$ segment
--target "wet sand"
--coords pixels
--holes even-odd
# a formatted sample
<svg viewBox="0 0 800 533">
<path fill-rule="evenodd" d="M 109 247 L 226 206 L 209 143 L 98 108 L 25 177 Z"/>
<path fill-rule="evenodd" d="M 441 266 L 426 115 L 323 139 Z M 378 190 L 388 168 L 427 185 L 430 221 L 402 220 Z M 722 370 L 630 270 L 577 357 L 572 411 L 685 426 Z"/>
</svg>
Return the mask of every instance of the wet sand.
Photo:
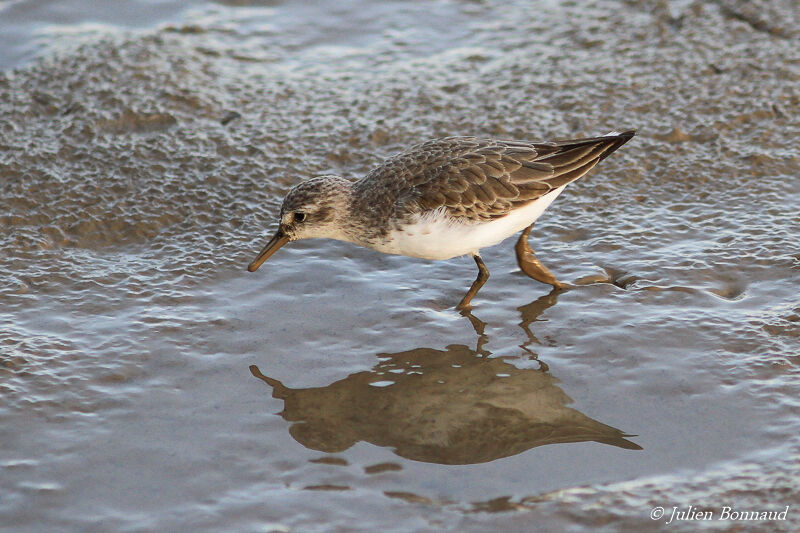
<svg viewBox="0 0 800 533">
<path fill-rule="evenodd" d="M 798 409 L 800 137 L 800 24 L 791 2 L 675 2 L 526 5 L 438 1 L 425 8 L 392 3 L 294 7 L 277 3 L 222 3 L 163 9 L 137 25 L 109 19 L 103 32 L 50 28 L 37 59 L 8 53 L 0 79 L 0 400 L 0 522 L 15 531 L 532 531 L 713 530 L 794 531 L 800 523 Z M 418 141 L 437 136 L 470 134 L 536 140 L 598 134 L 631 126 L 638 136 L 561 196 L 533 228 L 532 247 L 560 279 L 584 285 L 559 294 L 519 273 L 509 240 L 482 253 L 493 275 L 476 298 L 471 317 L 452 310 L 475 276 L 470 258 L 433 262 L 383 255 L 343 243 L 316 241 L 289 244 L 253 275 L 244 270 L 267 236 L 283 195 L 295 182 L 322 172 L 359 177 L 384 158 Z M 791 509 L 785 522 L 651 521 L 652 508 L 690 505 L 719 513 L 725 504 L 745 511 Z"/>
</svg>

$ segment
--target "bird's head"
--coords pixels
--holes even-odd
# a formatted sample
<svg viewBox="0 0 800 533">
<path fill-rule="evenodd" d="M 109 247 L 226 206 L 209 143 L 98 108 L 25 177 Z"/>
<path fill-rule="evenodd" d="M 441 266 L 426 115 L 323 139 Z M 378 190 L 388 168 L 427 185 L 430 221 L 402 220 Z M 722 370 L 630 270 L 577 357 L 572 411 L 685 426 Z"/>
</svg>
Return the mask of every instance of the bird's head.
<svg viewBox="0 0 800 533">
<path fill-rule="evenodd" d="M 297 185 L 291 189 L 284 199 L 281 209 L 278 230 L 254 260 L 247 266 L 250 272 L 257 270 L 274 252 L 287 243 L 296 240 L 312 238 L 342 238 L 343 234 L 341 219 L 346 213 L 351 182 L 341 177 L 330 175 L 312 178 Z"/>
</svg>

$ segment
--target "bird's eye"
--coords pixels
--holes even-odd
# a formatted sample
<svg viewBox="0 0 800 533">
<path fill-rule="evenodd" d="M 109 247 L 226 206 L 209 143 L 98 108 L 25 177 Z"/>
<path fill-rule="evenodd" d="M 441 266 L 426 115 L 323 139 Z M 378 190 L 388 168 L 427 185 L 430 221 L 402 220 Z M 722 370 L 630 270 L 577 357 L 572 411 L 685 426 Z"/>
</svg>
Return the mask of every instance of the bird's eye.
<svg viewBox="0 0 800 533">
<path fill-rule="evenodd" d="M 294 215 L 294 221 L 299 223 L 303 222 L 306 218 L 306 214 L 303 212 L 296 212 Z"/>
</svg>

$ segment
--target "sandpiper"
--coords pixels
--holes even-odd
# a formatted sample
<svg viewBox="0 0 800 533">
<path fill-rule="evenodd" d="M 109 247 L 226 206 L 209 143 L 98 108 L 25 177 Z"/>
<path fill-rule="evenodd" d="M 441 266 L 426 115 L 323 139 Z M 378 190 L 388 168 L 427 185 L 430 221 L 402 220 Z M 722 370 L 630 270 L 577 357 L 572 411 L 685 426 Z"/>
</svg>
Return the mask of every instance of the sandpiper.
<svg viewBox="0 0 800 533">
<path fill-rule="evenodd" d="M 329 238 L 353 243 L 385 253 L 437 260 L 442 260 L 468 254 L 474 258 L 478 268 L 477 278 L 456 308 L 467 309 L 472 299 L 489 277 L 489 272 L 480 255 L 480 249 L 493 245 L 522 230 L 515 248 L 518 265 L 527 276 L 557 288 L 565 287 L 535 256 L 528 243 L 528 236 L 535 221 L 568 184 L 588 173 L 594 166 L 632 138 L 636 132 L 631 130 L 597 137 L 551 142 L 535 142 L 453 137 L 431 140 L 417 145 L 388 159 L 361 179 L 353 182 L 335 175 L 318 176 L 302 182 L 289 191 L 282 204 L 278 229 L 247 269 L 253 273 L 277 250 L 288 242 L 310 238 Z"/>
</svg>

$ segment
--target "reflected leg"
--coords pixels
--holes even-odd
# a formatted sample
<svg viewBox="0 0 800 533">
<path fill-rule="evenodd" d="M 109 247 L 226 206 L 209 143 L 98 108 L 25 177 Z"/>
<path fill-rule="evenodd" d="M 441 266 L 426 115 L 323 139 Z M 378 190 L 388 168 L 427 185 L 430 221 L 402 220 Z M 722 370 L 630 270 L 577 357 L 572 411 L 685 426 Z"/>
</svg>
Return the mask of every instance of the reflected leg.
<svg viewBox="0 0 800 533">
<path fill-rule="evenodd" d="M 478 336 L 475 352 L 481 356 L 488 357 L 492 353 L 482 347 L 488 342 L 488 337 L 485 333 L 486 323 L 472 314 L 471 310 L 467 308 L 464 309 L 461 309 L 460 314 L 469 320 L 475 332 Z"/>
<path fill-rule="evenodd" d="M 549 284 L 558 289 L 562 289 L 567 288 L 567 285 L 561 283 L 556 278 L 536 257 L 529 245 L 528 238 L 533 226 L 533 223 L 520 233 L 520 237 L 515 246 L 517 261 L 520 268 L 525 274 L 534 279 L 543 283 Z"/>
<path fill-rule="evenodd" d="M 471 300 L 488 279 L 489 277 L 489 272 L 483 261 L 478 253 L 474 253 L 473 257 L 479 269 L 478 275 L 467 293 L 456 307 L 456 309 L 460 310 L 468 308 Z"/>
</svg>

